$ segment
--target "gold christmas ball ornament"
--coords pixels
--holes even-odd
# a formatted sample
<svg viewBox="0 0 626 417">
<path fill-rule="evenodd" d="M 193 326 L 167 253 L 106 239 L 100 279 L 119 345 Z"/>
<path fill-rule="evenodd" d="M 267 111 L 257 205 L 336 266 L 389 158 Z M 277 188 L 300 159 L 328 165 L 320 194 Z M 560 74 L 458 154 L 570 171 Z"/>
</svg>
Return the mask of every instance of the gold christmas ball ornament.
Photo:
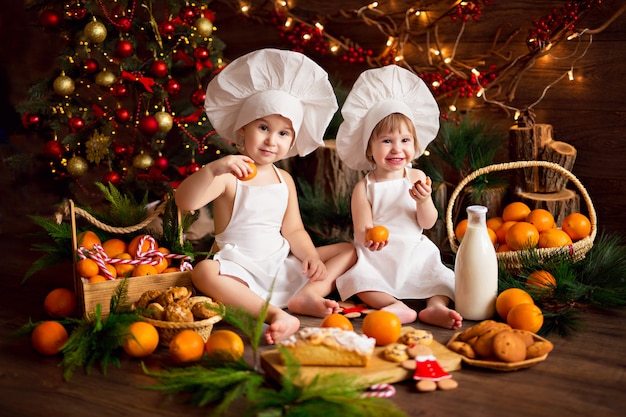
<svg viewBox="0 0 626 417">
<path fill-rule="evenodd" d="M 211 35 L 213 31 L 213 22 L 207 18 L 205 17 L 200 17 L 194 21 L 194 25 L 197 30 L 198 34 L 204 37 L 207 37 Z"/>
<path fill-rule="evenodd" d="M 159 131 L 165 133 L 169 132 L 173 126 L 173 117 L 168 112 L 164 111 L 160 111 L 156 113 L 155 112 L 154 116 L 157 120 Z"/>
<path fill-rule="evenodd" d="M 152 157 L 148 155 L 143 152 L 141 152 L 133 158 L 133 167 L 137 168 L 138 169 L 145 170 L 149 168 L 153 165 L 154 161 Z"/>
<path fill-rule="evenodd" d="M 67 162 L 67 172 L 71 175 L 75 177 L 79 177 L 83 175 L 87 172 L 88 168 L 88 162 L 82 157 L 78 156 L 74 156 Z"/>
<path fill-rule="evenodd" d="M 109 87 L 115 83 L 117 78 L 114 73 L 110 72 L 105 69 L 96 74 L 95 81 L 96 84 L 103 87 Z"/>
<path fill-rule="evenodd" d="M 63 73 L 53 81 L 53 89 L 56 94 L 63 96 L 67 96 L 72 94 L 75 90 L 75 83 L 73 79 L 69 77 Z"/>
<path fill-rule="evenodd" d="M 94 18 L 94 20 L 88 23 L 85 27 L 83 32 L 85 37 L 91 42 L 97 44 L 102 43 L 106 39 L 107 35 L 107 30 L 105 25 Z"/>
</svg>

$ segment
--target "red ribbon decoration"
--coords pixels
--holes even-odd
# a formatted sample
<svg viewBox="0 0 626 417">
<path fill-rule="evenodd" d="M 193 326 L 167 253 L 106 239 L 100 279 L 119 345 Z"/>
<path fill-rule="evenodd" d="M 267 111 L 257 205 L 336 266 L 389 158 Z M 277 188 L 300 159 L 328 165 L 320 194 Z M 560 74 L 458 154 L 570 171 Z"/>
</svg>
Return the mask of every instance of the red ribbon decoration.
<svg viewBox="0 0 626 417">
<path fill-rule="evenodd" d="M 155 83 L 154 79 L 152 78 L 140 76 L 126 71 L 122 71 L 121 78 L 126 81 L 138 82 L 142 84 L 145 89 L 149 92 L 153 92 L 152 87 Z"/>
</svg>

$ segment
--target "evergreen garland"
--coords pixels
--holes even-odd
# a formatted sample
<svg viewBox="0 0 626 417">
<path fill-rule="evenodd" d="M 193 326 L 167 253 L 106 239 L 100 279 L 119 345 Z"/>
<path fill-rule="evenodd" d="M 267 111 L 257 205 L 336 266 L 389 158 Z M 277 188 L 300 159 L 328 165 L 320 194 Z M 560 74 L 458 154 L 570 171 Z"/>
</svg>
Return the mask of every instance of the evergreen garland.
<svg viewBox="0 0 626 417">
<path fill-rule="evenodd" d="M 567 252 L 561 252 L 547 259 L 541 259 L 537 253 L 532 251 L 522 262 L 524 266 L 520 271 L 514 272 L 501 268 L 499 272 L 499 293 L 508 288 L 516 287 L 527 290 L 544 314 L 544 324 L 539 333 L 545 336 L 552 333 L 568 336 L 581 329 L 584 310 L 591 307 L 605 309 L 626 306 L 626 244 L 621 236 L 604 232 L 599 232 L 593 246 L 582 260 L 572 263 Z M 545 270 L 551 273 L 556 281 L 556 286 L 545 291 L 529 291 L 526 287 L 526 279 L 533 271 Z"/>
</svg>

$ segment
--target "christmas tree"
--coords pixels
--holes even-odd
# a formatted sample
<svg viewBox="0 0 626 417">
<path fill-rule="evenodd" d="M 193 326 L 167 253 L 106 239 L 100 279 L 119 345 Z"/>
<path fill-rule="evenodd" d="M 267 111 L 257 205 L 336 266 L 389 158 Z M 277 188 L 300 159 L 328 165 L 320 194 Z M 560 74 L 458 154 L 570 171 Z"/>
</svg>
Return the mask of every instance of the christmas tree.
<svg viewBox="0 0 626 417">
<path fill-rule="evenodd" d="M 111 183 L 128 192 L 149 191 L 158 198 L 205 163 L 224 153 L 234 152 L 234 148 L 215 134 L 203 110 L 206 84 L 223 66 L 222 58 L 223 42 L 213 35 L 215 15 L 210 8 L 210 0 L 200 0 L 192 3 L 181 0 L 35 0 L 26 7 L 37 11 L 38 23 L 46 36 L 56 36 L 65 47 L 49 77 L 31 86 L 28 100 L 19 107 L 24 127 L 35 132 L 45 141 L 43 155 L 54 180 L 63 182 L 63 189 L 86 191 L 95 182 Z"/>
</svg>

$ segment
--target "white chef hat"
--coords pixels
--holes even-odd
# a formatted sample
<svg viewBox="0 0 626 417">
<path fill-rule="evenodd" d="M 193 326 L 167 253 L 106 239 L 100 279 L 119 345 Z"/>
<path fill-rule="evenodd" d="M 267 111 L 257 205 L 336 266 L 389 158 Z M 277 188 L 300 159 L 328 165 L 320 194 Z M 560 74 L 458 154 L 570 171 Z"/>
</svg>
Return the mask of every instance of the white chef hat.
<svg viewBox="0 0 626 417">
<path fill-rule="evenodd" d="M 253 120 L 274 114 L 278 114 L 290 120 L 296 133 L 294 144 L 286 156 L 306 155 L 323 145 L 323 135 L 338 107 L 337 100 L 327 74 L 319 65 L 301 53 L 268 48 L 255 51 L 240 57 L 230 63 L 208 84 L 205 102 L 205 110 L 212 125 L 220 136 L 237 143 L 237 130 Z"/>
<path fill-rule="evenodd" d="M 400 113 L 408 117 L 414 124 L 417 136 L 416 140 L 422 153 L 437 134 L 439 127 L 439 108 L 435 99 L 425 83 L 414 73 L 395 65 L 391 65 L 364 71 L 358 78 L 346 99 L 341 111 L 344 120 L 339 127 L 336 140 L 337 151 L 342 161 L 349 167 L 356 170 L 370 170 L 374 168 L 373 162 L 367 158 L 366 151 L 372 131 L 381 120 L 392 113 Z"/>
</svg>

